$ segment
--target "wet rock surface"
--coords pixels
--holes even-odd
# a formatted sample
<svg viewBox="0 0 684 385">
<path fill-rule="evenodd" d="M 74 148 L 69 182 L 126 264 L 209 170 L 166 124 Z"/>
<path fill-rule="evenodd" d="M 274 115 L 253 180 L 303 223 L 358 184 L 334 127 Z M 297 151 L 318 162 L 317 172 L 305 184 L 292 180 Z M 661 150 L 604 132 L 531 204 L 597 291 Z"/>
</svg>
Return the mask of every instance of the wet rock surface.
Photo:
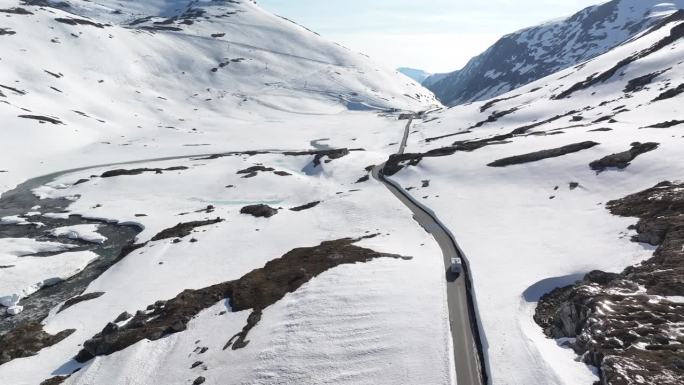
<svg viewBox="0 0 684 385">
<path fill-rule="evenodd" d="M 96 244 L 70 239 L 60 239 L 60 243 L 69 244 L 76 247 L 68 251 L 80 251 L 89 250 L 98 254 L 98 258 L 79 273 L 64 281 L 45 287 L 21 300 L 18 305 L 23 307 L 23 312 L 13 316 L 0 313 L 0 335 L 18 329 L 28 324 L 42 321 L 55 306 L 81 295 L 91 282 L 134 249 L 133 240 L 140 230 L 137 226 L 124 226 L 97 220 L 88 219 L 75 215 L 59 218 L 42 216 L 26 217 L 26 221 L 39 221 L 43 226 L 0 225 L 0 238 L 30 238 L 39 241 L 55 241 L 46 233 L 51 229 L 82 224 L 99 224 L 98 232 L 108 239 L 102 244 Z M 15 189 L 4 192 L 0 198 L 0 216 L 23 215 L 36 206 L 40 206 L 39 211 L 45 213 L 61 213 L 72 202 L 62 198 L 39 199 L 30 191 L 52 180 L 61 174 L 53 174 L 29 180 L 19 185 Z M 53 253 L 42 253 L 38 256 L 49 258 Z"/>
<path fill-rule="evenodd" d="M 534 162 L 545 159 L 562 156 L 568 154 L 591 148 L 599 144 L 592 141 L 586 141 L 556 148 L 538 151 L 526 154 L 503 158 L 488 164 L 491 167 L 503 167 L 520 164 Z"/>
<path fill-rule="evenodd" d="M 534 318 L 548 336 L 554 338 L 576 338 L 570 345 L 585 363 L 599 368 L 600 385 L 645 384 L 676 385 L 684 378 L 684 334 L 681 329 L 684 321 L 684 266 L 684 184 L 662 182 L 654 187 L 607 204 L 607 208 L 615 215 L 640 218 L 638 223 L 632 227 L 637 233 L 632 240 L 658 246 L 652 257 L 639 265 L 628 267 L 620 274 L 595 271 L 587 274 L 582 281 L 570 286 L 556 289 L 542 297 L 538 304 Z"/>
<path fill-rule="evenodd" d="M 270 218 L 278 213 L 278 209 L 276 209 L 264 204 L 257 204 L 255 205 L 250 205 L 243 207 L 240 211 L 241 214 L 246 214 L 251 215 L 258 218 L 261 217 L 266 218 Z"/>
<path fill-rule="evenodd" d="M 113 323 L 108 324 L 104 329 L 83 344 L 83 350 L 75 357 L 79 362 L 84 362 L 96 356 L 107 355 L 124 349 L 144 339 L 157 340 L 167 335 L 184 331 L 191 320 L 200 312 L 228 298 L 231 312 L 251 310 L 246 326 L 229 340 L 224 348 L 239 349 L 250 343 L 246 338 L 252 327 L 258 323 L 262 316 L 263 309 L 277 302 L 288 293 L 293 292 L 313 278 L 330 269 L 343 264 L 363 263 L 378 258 L 408 258 L 390 254 L 380 253 L 355 245 L 360 239 L 345 238 L 336 240 L 323 242 L 318 246 L 293 249 L 281 257 L 268 262 L 264 267 L 254 270 L 236 280 L 224 282 L 198 290 L 186 290 L 168 301 L 159 301 L 152 305 L 145 311 L 140 311 L 127 323 L 120 327 Z"/>
<path fill-rule="evenodd" d="M 67 337 L 75 331 L 74 329 L 67 329 L 55 335 L 51 335 L 45 332 L 41 324 L 36 322 L 29 322 L 1 336 L 0 337 L 0 365 L 17 358 L 29 357 L 36 354 L 41 350 L 46 347 L 52 346 Z"/>
<path fill-rule="evenodd" d="M 654 150 L 659 147 L 659 143 L 651 142 L 644 143 L 634 142 L 629 150 L 623 152 L 612 154 L 590 163 L 590 168 L 598 172 L 602 172 L 609 168 L 623 169 L 630 165 L 635 158 L 640 155 Z"/>
</svg>

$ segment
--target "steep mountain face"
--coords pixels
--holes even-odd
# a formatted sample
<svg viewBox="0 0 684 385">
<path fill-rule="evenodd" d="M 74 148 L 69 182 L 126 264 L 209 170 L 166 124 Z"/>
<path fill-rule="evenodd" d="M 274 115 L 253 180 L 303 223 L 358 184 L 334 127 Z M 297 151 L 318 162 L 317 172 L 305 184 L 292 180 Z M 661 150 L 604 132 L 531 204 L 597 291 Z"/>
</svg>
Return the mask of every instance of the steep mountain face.
<svg viewBox="0 0 684 385">
<path fill-rule="evenodd" d="M 410 190 L 414 198 L 428 205 L 453 232 L 470 263 L 484 333 L 489 345 L 488 354 L 493 384 L 680 385 L 684 377 L 682 331 L 684 287 L 682 283 L 684 199 L 682 149 L 684 145 L 684 11 L 678 11 L 608 52 L 487 101 L 475 102 L 427 114 L 412 130 L 405 154 L 392 157 L 389 163 L 393 179 Z"/>
<path fill-rule="evenodd" d="M 431 74 L 423 70 L 411 68 L 403 67 L 397 69 L 397 71 L 420 83 L 421 83 L 426 79 L 431 76 Z"/>
<path fill-rule="evenodd" d="M 655 0 L 614 0 L 600 5 L 589 7 L 565 19 L 550 22 L 534 27 L 524 29 L 505 36 L 484 52 L 470 60 L 463 69 L 451 73 L 440 79 L 427 78 L 423 85 L 434 92 L 444 104 L 455 105 L 492 98 L 558 71 L 580 63 L 604 53 L 624 42 L 673 12 L 684 7 L 684 1 L 680 0 L 659 1 Z"/>
</svg>

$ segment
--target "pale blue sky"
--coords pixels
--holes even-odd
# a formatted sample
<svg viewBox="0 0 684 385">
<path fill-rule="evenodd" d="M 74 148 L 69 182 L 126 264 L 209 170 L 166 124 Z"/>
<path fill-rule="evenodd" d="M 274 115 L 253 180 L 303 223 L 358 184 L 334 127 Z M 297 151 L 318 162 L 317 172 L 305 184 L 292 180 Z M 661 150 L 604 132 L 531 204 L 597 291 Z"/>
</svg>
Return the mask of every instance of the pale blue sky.
<svg viewBox="0 0 684 385">
<path fill-rule="evenodd" d="M 270 11 L 291 19 L 349 48 L 369 55 L 375 60 L 390 67 L 409 66 L 433 72 L 444 72 L 458 69 L 471 57 L 481 52 L 503 35 L 521 28 L 534 25 L 548 20 L 570 15 L 587 6 L 601 3 L 601 0 L 364 0 L 256 0 L 260 5 Z"/>
</svg>

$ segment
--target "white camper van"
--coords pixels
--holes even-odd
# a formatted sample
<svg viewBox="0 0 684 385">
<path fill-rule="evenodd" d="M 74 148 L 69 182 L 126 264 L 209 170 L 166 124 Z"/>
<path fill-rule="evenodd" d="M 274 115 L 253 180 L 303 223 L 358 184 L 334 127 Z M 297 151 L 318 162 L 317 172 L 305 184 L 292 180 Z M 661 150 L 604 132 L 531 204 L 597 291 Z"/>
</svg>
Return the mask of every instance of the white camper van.
<svg viewBox="0 0 684 385">
<path fill-rule="evenodd" d="M 456 257 L 451 259 L 451 272 L 456 274 L 460 274 L 462 270 L 462 262 L 461 258 Z"/>
</svg>

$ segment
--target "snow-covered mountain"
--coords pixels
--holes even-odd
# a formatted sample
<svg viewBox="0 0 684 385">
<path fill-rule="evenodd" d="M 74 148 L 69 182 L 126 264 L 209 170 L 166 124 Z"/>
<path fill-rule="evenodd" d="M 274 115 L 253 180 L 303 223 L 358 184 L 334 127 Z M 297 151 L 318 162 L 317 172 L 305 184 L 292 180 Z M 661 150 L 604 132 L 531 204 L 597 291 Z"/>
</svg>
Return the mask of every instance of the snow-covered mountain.
<svg viewBox="0 0 684 385">
<path fill-rule="evenodd" d="M 419 83 L 421 83 L 427 78 L 432 75 L 424 70 L 405 67 L 401 67 L 396 70 Z"/>
<path fill-rule="evenodd" d="M 412 129 L 405 155 L 394 156 L 388 172 L 418 200 L 431 208 L 452 231 L 469 260 L 494 384 L 642 384 L 680 384 L 684 375 L 680 362 L 684 289 L 681 284 L 683 234 L 681 230 L 684 164 L 684 11 L 679 11 L 605 54 L 492 99 L 430 113 Z"/>
<path fill-rule="evenodd" d="M 301 26 L 264 12 L 253 1 L 107 0 L 0 0 L 0 385 L 172 384 L 239 384 L 442 385 L 460 383 L 465 356 L 483 355 L 466 366 L 481 366 L 493 385 L 590 385 L 680 385 L 684 372 L 681 365 L 682 273 L 683 147 L 684 11 L 671 13 L 671 2 L 657 7 L 669 15 L 636 23 L 628 41 L 594 57 L 489 100 L 443 109 L 417 82 L 325 40 Z M 437 226 L 464 251 L 463 276 L 455 276 L 442 238 L 431 236 Z M 652 3 L 622 1 L 638 10 L 652 10 Z M 598 25 L 585 20 L 578 28 L 599 33 Z M 611 21 L 620 37 L 626 21 Z M 474 351 L 454 351 L 458 339 Z M 399 194 L 424 211 L 412 211 Z M 382 164 L 387 180 L 376 176 Z M 453 297 L 457 287 L 469 295 Z"/>
<path fill-rule="evenodd" d="M 394 112 L 425 110 L 438 103 L 432 94 L 410 79 L 324 39 L 305 28 L 265 12 L 252 1 L 108 0 L 32 1 L 0 0 L 0 228 L 0 384 L 186 384 L 327 383 L 344 384 L 451 383 L 453 372 L 440 250 L 398 201 L 390 197 L 384 186 L 369 180 L 369 165 L 382 163 L 398 146 L 404 127 Z"/>
<path fill-rule="evenodd" d="M 3 123 L 3 141 L 28 153 L 59 152 L 62 144 L 68 147 L 88 145 L 126 136 L 170 137 L 181 132 L 196 130 L 226 135 L 229 117 L 240 121 L 281 111 L 303 113 L 335 113 L 348 110 L 423 109 L 436 102 L 433 95 L 418 84 L 391 70 L 376 65 L 368 58 L 328 41 L 292 22 L 267 13 L 251 1 L 194 1 L 184 0 L 126 1 L 89 1 L 75 0 L 67 2 L 1 0 L 2 17 L 0 89 L 0 118 Z M 53 136 L 46 148 L 36 147 L 26 137 Z M 40 123 L 48 123 L 50 129 L 48 134 Z M 0 158 L 9 161 L 8 154 L 1 154 Z"/>
<path fill-rule="evenodd" d="M 613 0 L 605 3 L 587 8 L 567 18 L 556 20 L 537 26 L 520 30 L 503 37 L 484 52 L 470 60 L 462 69 L 436 78 L 427 78 L 423 85 L 435 93 L 444 104 L 453 105 L 492 98 L 551 74 L 602 54 L 617 46 L 675 11 L 684 7 L 684 0 Z"/>
</svg>

